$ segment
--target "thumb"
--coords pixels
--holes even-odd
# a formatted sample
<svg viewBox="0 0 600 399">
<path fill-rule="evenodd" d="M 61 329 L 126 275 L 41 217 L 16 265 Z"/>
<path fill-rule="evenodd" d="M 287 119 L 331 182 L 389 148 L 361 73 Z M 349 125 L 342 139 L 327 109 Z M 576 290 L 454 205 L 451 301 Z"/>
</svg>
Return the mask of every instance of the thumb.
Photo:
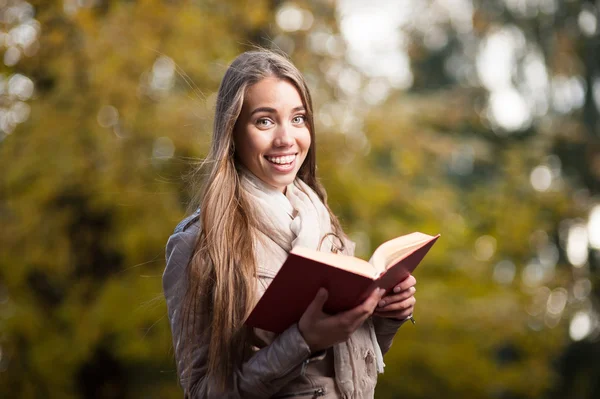
<svg viewBox="0 0 600 399">
<path fill-rule="evenodd" d="M 327 300 L 328 296 L 328 292 L 325 288 L 321 287 L 315 296 L 315 297 L 307 309 L 306 312 L 311 312 L 309 313 L 313 314 L 317 312 L 322 312 L 323 307 Z"/>
</svg>

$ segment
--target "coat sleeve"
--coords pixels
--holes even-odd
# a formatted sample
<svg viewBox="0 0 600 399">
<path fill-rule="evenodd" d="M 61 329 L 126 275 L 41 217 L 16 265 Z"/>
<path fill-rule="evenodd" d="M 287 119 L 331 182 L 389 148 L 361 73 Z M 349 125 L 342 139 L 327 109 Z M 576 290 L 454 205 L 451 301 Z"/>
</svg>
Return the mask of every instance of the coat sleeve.
<svg viewBox="0 0 600 399">
<path fill-rule="evenodd" d="M 393 342 L 393 339 L 396 333 L 400 326 L 406 322 L 406 320 L 400 320 L 381 317 L 377 316 L 373 316 L 372 318 L 378 343 L 382 352 L 382 354 L 386 354 L 389 350 Z"/>
<path fill-rule="evenodd" d="M 210 398 L 217 397 L 240 398 L 262 398 L 271 396 L 276 393 L 292 380 L 301 374 L 304 362 L 310 359 L 310 350 L 295 324 L 281 334 L 270 344 L 254 353 L 236 372 L 233 379 L 235 384 L 227 395 L 211 393 L 210 384 L 206 379 L 208 345 L 206 341 L 199 343 L 192 353 L 192 360 L 186 365 L 183 359 L 183 347 L 180 343 L 180 320 L 182 303 L 186 288 L 187 267 L 195 246 L 199 228 L 196 223 L 187 229 L 177 232 L 169 238 L 166 249 L 166 267 L 163 277 L 163 289 L 167 304 L 169 320 L 172 333 L 174 349 L 180 383 L 184 388 L 186 398 Z M 183 381 L 182 375 L 189 376 L 189 380 Z"/>
</svg>

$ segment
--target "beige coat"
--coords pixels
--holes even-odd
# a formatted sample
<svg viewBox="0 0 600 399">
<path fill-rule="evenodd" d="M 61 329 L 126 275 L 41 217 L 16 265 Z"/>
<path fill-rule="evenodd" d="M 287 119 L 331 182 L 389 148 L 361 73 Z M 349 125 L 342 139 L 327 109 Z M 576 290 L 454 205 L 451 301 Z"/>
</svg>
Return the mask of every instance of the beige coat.
<svg viewBox="0 0 600 399">
<path fill-rule="evenodd" d="M 331 349 L 323 353 L 311 354 L 309 348 L 299 331 L 296 324 L 277 336 L 267 331 L 255 329 L 255 340 L 251 355 L 235 374 L 235 386 L 231 386 L 230 398 L 310 398 L 314 397 L 341 398 L 341 393 L 334 380 L 334 361 L 344 361 L 344 359 L 335 360 Z M 199 231 L 199 218 L 196 213 L 180 223 L 168 241 L 166 251 L 167 264 L 163 277 L 163 286 L 174 343 L 175 355 L 180 376 L 182 372 L 182 360 L 181 347 L 177 341 L 180 308 L 185 288 L 186 271 Z M 375 358 L 369 329 L 366 323 L 353 334 L 355 346 L 351 352 L 355 366 L 358 364 L 361 369 L 353 371 L 361 377 L 359 385 L 350 387 L 352 393 L 345 397 L 350 398 L 373 398 L 377 376 Z M 224 397 L 210 394 L 210 387 L 206 377 L 207 344 L 200 342 L 193 356 L 193 387 L 190 392 L 184 392 L 187 398 Z M 386 353 L 390 347 L 395 334 L 402 321 L 374 317 L 368 321 L 374 323 L 377 340 L 382 352 Z M 277 272 L 259 267 L 259 294 L 261 295 Z"/>
</svg>

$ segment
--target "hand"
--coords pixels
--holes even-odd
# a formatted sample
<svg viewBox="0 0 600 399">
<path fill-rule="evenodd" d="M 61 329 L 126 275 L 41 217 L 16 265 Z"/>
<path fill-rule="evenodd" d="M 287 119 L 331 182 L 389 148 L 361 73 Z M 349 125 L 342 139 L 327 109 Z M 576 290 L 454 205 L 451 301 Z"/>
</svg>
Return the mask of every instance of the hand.
<svg viewBox="0 0 600 399">
<path fill-rule="evenodd" d="M 299 330 L 313 353 L 330 347 L 337 343 L 345 341 L 364 323 L 366 319 L 372 315 L 385 290 L 380 288 L 374 289 L 368 298 L 361 304 L 350 310 L 334 315 L 329 315 L 323 312 L 322 308 L 328 297 L 327 289 L 321 288 L 318 292 L 313 300 L 302 316 L 298 324 Z"/>
<path fill-rule="evenodd" d="M 417 280 L 410 274 L 408 277 L 393 288 L 392 292 L 384 296 L 379 302 L 374 314 L 381 317 L 404 320 L 413 314 L 414 308 L 416 301 L 414 294 L 416 291 L 415 285 Z"/>
</svg>

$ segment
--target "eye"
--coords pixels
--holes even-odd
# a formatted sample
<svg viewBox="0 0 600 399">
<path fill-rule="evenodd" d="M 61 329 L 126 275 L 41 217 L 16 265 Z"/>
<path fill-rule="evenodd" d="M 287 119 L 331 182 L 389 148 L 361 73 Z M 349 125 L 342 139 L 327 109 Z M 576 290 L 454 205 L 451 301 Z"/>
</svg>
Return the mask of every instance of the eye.
<svg viewBox="0 0 600 399">
<path fill-rule="evenodd" d="M 292 120 L 293 123 L 298 124 L 302 124 L 306 122 L 306 116 L 304 115 L 297 115 L 299 116 L 295 116 Z"/>
<path fill-rule="evenodd" d="M 256 121 L 256 125 L 260 128 L 265 128 L 270 127 L 273 123 L 270 119 L 266 118 L 261 118 Z"/>
</svg>

